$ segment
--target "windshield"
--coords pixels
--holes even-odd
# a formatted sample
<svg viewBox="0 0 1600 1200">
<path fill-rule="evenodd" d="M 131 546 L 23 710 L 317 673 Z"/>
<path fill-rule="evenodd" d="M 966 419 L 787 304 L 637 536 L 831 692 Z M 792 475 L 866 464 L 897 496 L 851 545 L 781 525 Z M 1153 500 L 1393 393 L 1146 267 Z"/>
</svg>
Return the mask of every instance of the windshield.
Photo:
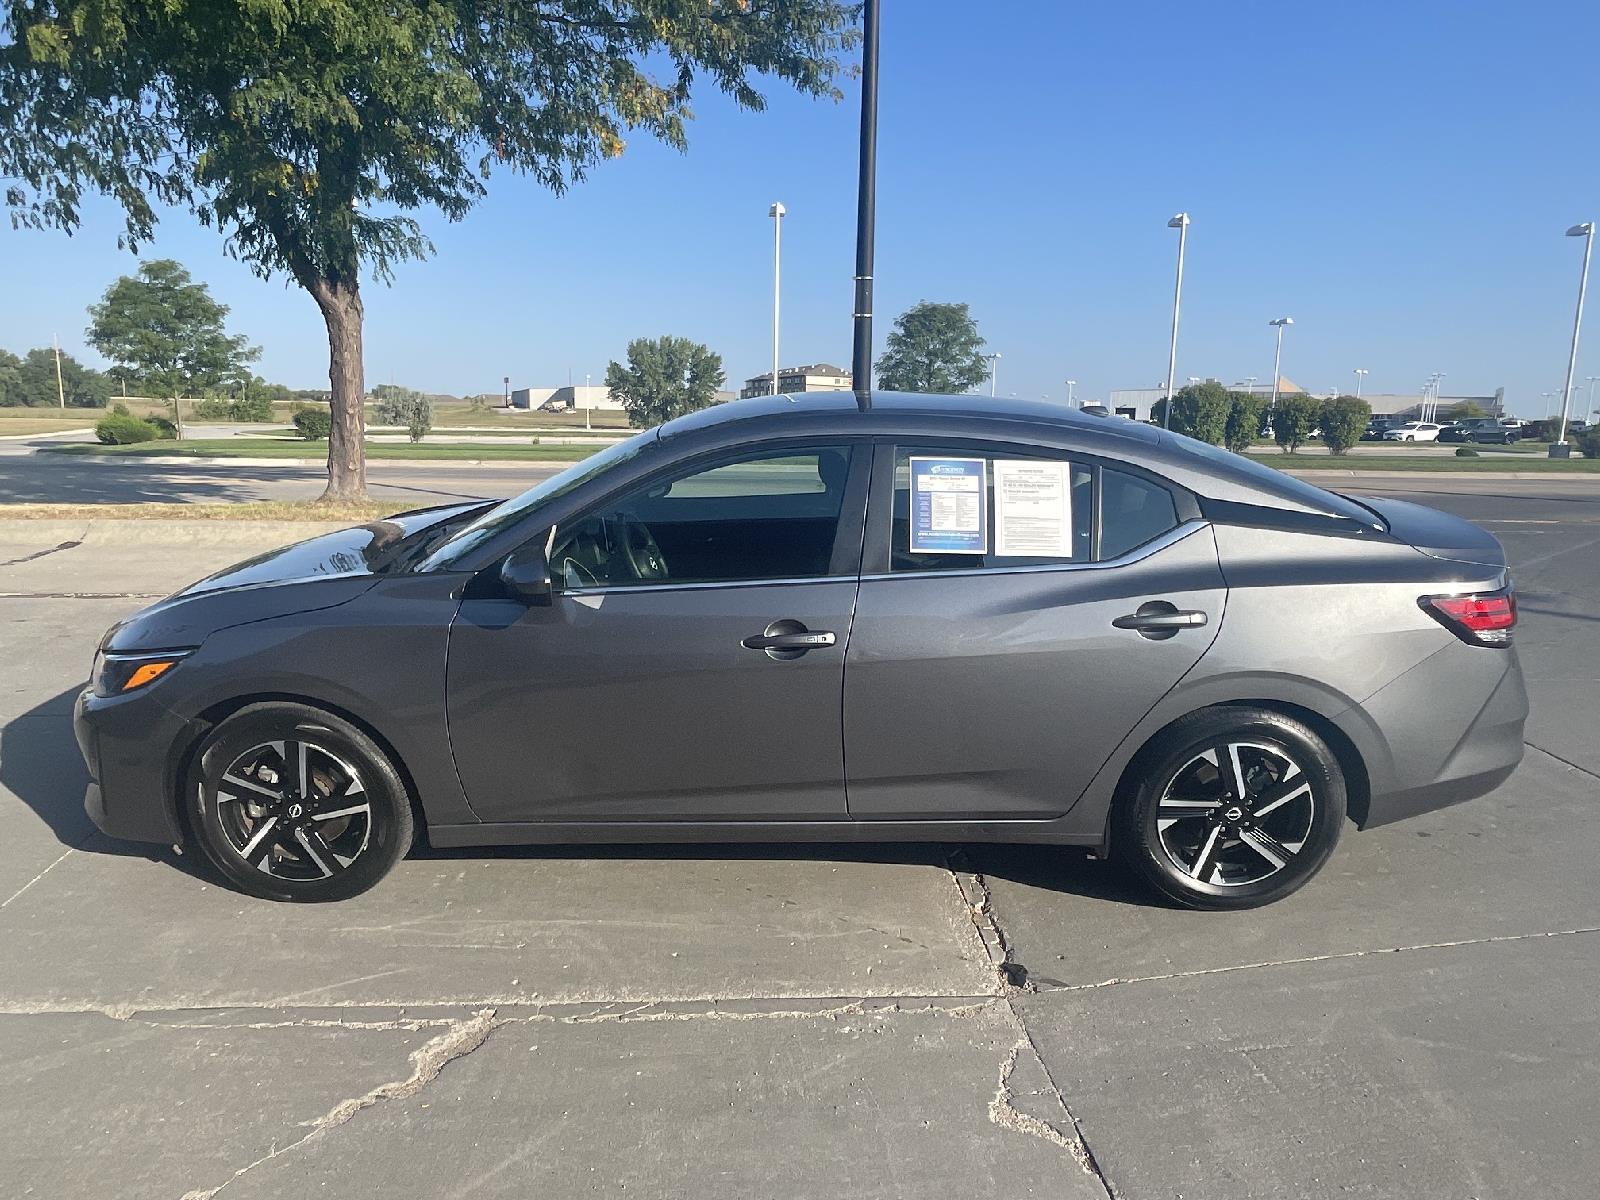
<svg viewBox="0 0 1600 1200">
<path fill-rule="evenodd" d="M 502 532 L 520 522 L 539 506 L 564 494 L 614 467 L 635 457 L 656 440 L 658 431 L 651 428 L 576 463 L 525 492 L 492 508 L 458 530 L 431 553 L 416 569 L 423 571 L 448 570 L 464 556 Z"/>
</svg>

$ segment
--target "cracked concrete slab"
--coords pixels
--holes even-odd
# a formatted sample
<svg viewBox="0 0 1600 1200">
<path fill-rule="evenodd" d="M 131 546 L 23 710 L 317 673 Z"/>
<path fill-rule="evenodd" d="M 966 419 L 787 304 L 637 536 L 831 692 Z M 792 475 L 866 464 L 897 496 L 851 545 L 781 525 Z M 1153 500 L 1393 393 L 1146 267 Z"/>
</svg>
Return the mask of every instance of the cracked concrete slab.
<svg viewBox="0 0 1600 1200">
<path fill-rule="evenodd" d="M 418 1095 L 370 1107 L 336 1133 L 241 1176 L 221 1194 L 227 1200 L 293 1195 L 481 1197 L 616 1195 L 741 1200 L 757 1197 L 1049 1196 L 1069 1200 L 1105 1200 L 1105 1191 L 1063 1146 L 991 1120 L 996 1074 L 1018 1038 L 1016 1026 L 1003 1005 L 995 1003 L 957 1013 L 933 1010 L 774 1017 L 739 1021 L 629 1021 L 560 1027 L 507 1020 L 474 1054 L 455 1063 Z"/>
<path fill-rule="evenodd" d="M 0 1092 L 0 1190 L 10 1197 L 119 1197 L 125 1200 L 173 1200 L 194 1187 L 218 1183 L 239 1166 L 304 1136 L 307 1123 L 385 1080 L 408 1077 L 410 1055 L 438 1031 L 305 1028 L 195 1030 L 121 1021 L 90 1013 L 0 1017 L 0 1067 L 7 1084 Z"/>
<path fill-rule="evenodd" d="M 1450 948 L 1025 997 L 1016 1003 L 1117 1196 L 1195 1200 L 1309 1200 L 1393 1197 L 1421 1200 L 1530 1196 L 1583 1200 L 1594 1195 L 1600 1163 L 1600 999 L 1593 985 L 1599 935 Z"/>
</svg>

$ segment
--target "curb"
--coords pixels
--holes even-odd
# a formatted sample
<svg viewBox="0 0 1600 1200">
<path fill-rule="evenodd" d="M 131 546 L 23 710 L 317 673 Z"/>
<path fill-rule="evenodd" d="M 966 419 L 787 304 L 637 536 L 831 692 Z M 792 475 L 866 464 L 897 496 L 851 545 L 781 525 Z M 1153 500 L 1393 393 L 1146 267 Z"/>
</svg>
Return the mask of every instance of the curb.
<svg viewBox="0 0 1600 1200">
<path fill-rule="evenodd" d="M 236 547 L 254 550 L 301 541 L 321 534 L 357 525 L 357 521 L 216 520 L 171 518 L 147 519 L 88 518 L 75 520 L 54 518 L 34 519 L 0 517 L 0 546 L 52 547 L 71 542 L 87 546 L 119 545 Z"/>
<path fill-rule="evenodd" d="M 1600 472 L 1564 471 L 1410 471 L 1400 470 L 1316 468 L 1284 472 L 1294 477 L 1310 480 L 1322 478 L 1427 479 L 1447 480 L 1496 479 L 1525 481 L 1574 480 L 1600 484 Z"/>
</svg>

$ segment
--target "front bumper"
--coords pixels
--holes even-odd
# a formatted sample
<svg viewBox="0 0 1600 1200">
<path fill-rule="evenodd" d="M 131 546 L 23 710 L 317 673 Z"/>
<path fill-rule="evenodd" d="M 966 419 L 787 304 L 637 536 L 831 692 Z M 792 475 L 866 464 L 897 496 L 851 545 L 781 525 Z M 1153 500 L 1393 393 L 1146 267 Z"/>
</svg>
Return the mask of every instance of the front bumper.
<svg viewBox="0 0 1600 1200">
<path fill-rule="evenodd" d="M 184 839 L 177 811 L 177 769 L 181 752 L 191 743 L 195 724 L 165 708 L 151 693 L 137 692 L 127 696 L 99 697 L 86 688 L 74 703 L 74 733 L 91 778 L 83 800 L 87 815 L 104 834 L 121 839 L 176 844 Z"/>
</svg>

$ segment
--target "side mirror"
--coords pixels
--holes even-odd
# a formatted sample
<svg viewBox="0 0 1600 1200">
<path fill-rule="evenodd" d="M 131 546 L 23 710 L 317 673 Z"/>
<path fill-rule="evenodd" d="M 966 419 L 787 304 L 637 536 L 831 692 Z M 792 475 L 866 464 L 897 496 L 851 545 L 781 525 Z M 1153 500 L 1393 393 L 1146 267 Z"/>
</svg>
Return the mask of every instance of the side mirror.
<svg viewBox="0 0 1600 1200">
<path fill-rule="evenodd" d="M 531 606 L 549 606 L 552 602 L 553 588 L 549 564 L 543 542 L 536 541 L 521 547 L 507 556 L 500 567 L 500 579 L 507 594 Z"/>
</svg>

